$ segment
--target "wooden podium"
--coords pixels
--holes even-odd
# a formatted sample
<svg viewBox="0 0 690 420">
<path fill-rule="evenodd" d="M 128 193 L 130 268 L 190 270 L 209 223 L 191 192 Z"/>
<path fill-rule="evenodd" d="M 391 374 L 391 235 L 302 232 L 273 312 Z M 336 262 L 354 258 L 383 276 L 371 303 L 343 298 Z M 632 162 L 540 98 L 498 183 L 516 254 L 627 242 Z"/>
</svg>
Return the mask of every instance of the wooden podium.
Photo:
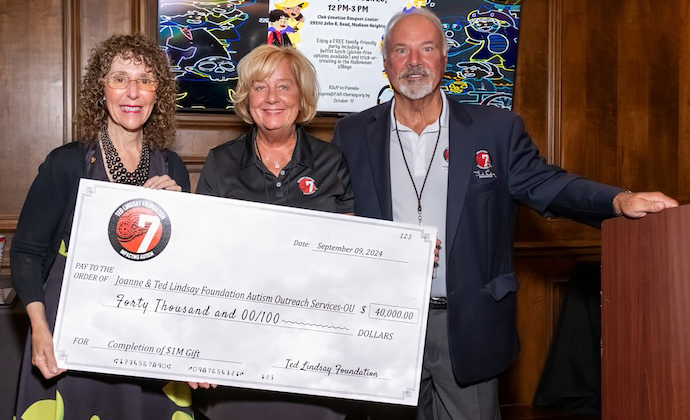
<svg viewBox="0 0 690 420">
<path fill-rule="evenodd" d="M 615 219 L 604 221 L 602 239 L 602 420 L 690 420 L 690 204 L 635 220 Z"/>
</svg>

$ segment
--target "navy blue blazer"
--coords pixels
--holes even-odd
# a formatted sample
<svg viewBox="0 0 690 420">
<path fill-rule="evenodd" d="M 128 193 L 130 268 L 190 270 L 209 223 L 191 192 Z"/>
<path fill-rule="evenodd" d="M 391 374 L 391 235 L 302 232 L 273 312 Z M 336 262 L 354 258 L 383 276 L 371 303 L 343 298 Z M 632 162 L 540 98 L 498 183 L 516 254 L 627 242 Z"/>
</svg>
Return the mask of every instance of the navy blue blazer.
<svg viewBox="0 0 690 420">
<path fill-rule="evenodd" d="M 612 204 L 614 196 L 622 189 L 597 183 L 567 172 L 557 166 L 547 164 L 525 131 L 521 118 L 511 112 L 491 107 L 467 105 L 449 99 L 449 157 L 448 194 L 446 202 L 437 205 L 447 205 L 446 244 L 441 245 L 447 256 L 448 330 L 453 368 L 456 379 L 462 384 L 472 384 L 492 378 L 510 366 L 520 348 L 516 325 L 516 293 L 518 286 L 513 267 L 514 226 L 517 202 L 522 203 L 545 215 L 562 215 L 597 226 L 605 219 L 614 216 Z M 348 162 L 355 199 L 355 215 L 392 220 L 390 177 L 390 117 L 391 101 L 339 120 L 335 128 L 333 143 L 342 148 Z M 486 163 L 486 153 L 490 158 L 490 168 Z"/>
</svg>

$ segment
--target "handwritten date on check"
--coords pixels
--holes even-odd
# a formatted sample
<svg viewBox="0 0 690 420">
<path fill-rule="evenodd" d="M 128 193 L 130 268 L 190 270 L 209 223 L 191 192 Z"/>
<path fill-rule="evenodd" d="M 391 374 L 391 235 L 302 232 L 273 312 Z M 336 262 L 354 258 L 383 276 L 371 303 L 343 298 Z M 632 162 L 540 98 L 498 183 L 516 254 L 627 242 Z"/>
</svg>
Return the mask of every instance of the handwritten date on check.
<svg viewBox="0 0 690 420">
<path fill-rule="evenodd" d="M 68 369 L 161 379 L 217 383 L 221 385 L 409 405 L 417 403 L 436 234 L 432 228 L 212 197 L 153 190 L 87 180 L 81 181 L 54 337 L 59 366 Z"/>
</svg>

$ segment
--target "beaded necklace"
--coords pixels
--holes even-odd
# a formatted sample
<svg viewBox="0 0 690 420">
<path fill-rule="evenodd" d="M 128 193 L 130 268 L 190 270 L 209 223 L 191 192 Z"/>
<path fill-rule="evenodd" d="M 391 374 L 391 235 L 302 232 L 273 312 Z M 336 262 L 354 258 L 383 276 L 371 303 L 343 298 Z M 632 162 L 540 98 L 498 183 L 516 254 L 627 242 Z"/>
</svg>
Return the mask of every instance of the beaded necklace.
<svg viewBox="0 0 690 420">
<path fill-rule="evenodd" d="M 140 161 L 135 171 L 129 173 L 122 163 L 118 153 L 111 140 L 106 128 L 104 128 L 98 133 L 103 147 L 107 168 L 111 177 L 114 182 L 119 183 L 139 186 L 143 185 L 148 178 L 150 162 L 150 151 L 145 142 L 142 142 L 142 149 Z"/>
</svg>

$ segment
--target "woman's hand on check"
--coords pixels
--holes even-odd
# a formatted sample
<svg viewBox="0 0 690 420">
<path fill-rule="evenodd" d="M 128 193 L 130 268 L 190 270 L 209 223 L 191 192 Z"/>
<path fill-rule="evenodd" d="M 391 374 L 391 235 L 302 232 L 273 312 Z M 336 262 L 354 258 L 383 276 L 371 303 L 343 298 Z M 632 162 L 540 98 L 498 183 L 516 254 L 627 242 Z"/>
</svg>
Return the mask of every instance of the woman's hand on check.
<svg viewBox="0 0 690 420">
<path fill-rule="evenodd" d="M 203 382 L 202 383 L 196 382 L 188 382 L 189 386 L 194 390 L 201 388 L 205 389 L 216 388 L 218 384 L 211 384 Z"/>
</svg>

